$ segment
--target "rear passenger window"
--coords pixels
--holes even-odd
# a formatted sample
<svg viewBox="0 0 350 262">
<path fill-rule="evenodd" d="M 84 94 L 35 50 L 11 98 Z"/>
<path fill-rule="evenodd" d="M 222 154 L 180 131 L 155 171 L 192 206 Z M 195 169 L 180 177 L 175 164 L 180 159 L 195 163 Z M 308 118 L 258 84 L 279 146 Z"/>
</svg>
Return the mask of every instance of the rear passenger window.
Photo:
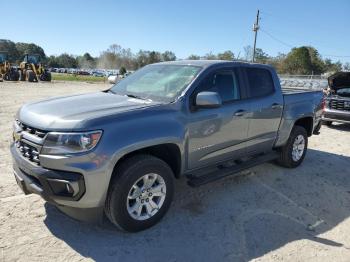
<svg viewBox="0 0 350 262">
<path fill-rule="evenodd" d="M 234 71 L 229 70 L 225 71 L 219 71 L 212 74 L 205 79 L 199 86 L 196 91 L 196 94 L 203 91 L 210 91 L 219 93 L 223 102 L 227 102 L 240 99 L 239 82 L 237 77 Z"/>
<path fill-rule="evenodd" d="M 273 80 L 271 74 L 268 70 L 260 68 L 246 68 L 247 75 L 249 84 L 250 96 L 251 97 L 260 97 L 268 95 L 274 92 L 274 85 Z"/>
</svg>

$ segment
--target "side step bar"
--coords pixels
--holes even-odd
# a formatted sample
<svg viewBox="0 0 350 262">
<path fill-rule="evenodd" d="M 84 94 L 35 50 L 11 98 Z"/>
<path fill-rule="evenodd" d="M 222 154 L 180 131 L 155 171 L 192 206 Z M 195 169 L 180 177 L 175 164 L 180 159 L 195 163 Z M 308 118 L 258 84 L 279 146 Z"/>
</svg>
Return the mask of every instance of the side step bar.
<svg viewBox="0 0 350 262">
<path fill-rule="evenodd" d="M 230 167 L 225 168 L 206 174 L 199 176 L 190 176 L 189 180 L 187 182 L 189 186 L 193 187 L 197 187 L 220 179 L 230 175 L 233 175 L 239 172 L 257 165 L 270 161 L 277 159 L 280 155 L 276 152 L 266 154 L 257 156 L 250 159 L 239 164 L 234 165 Z"/>
</svg>

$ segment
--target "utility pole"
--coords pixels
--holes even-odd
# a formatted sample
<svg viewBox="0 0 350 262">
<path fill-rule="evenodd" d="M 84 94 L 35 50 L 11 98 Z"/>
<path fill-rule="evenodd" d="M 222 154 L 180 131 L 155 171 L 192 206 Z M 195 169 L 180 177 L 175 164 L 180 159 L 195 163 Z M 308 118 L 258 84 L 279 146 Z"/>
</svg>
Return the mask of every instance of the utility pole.
<svg viewBox="0 0 350 262">
<path fill-rule="evenodd" d="M 257 10 L 257 12 L 256 21 L 253 26 L 253 30 L 255 33 L 254 44 L 253 53 L 252 62 L 254 62 L 255 61 L 256 47 L 257 34 L 259 29 L 259 10 Z"/>
</svg>

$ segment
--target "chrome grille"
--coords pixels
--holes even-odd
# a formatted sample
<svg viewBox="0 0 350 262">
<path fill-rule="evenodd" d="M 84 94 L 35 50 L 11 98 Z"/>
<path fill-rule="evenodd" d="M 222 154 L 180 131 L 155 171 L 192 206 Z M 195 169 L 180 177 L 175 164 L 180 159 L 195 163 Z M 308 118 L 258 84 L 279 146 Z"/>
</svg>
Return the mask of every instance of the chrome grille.
<svg viewBox="0 0 350 262">
<path fill-rule="evenodd" d="M 22 130 L 34 135 L 40 138 L 43 138 L 46 134 L 47 132 L 42 130 L 31 127 L 23 123 L 18 120 L 16 120 L 17 124 L 21 127 Z"/>
<path fill-rule="evenodd" d="M 341 100 L 337 100 L 331 99 L 333 100 L 330 100 L 329 104 L 329 108 L 337 110 L 348 111 L 350 111 L 350 105 L 349 105 L 350 103 L 346 101 Z"/>
<path fill-rule="evenodd" d="M 35 147 L 26 143 L 25 141 L 21 140 L 16 142 L 16 145 L 19 150 L 24 157 L 31 161 L 37 163 L 35 164 L 40 164 L 38 148 Z"/>
<path fill-rule="evenodd" d="M 16 124 L 18 125 L 20 132 L 21 136 L 19 140 L 15 141 L 16 146 L 23 157 L 27 158 L 30 161 L 38 165 L 40 165 L 39 153 L 41 149 L 42 145 L 43 144 L 38 144 L 38 141 L 41 141 L 45 136 L 47 132 L 42 130 L 31 127 L 23 123 L 18 120 L 16 120 Z"/>
</svg>

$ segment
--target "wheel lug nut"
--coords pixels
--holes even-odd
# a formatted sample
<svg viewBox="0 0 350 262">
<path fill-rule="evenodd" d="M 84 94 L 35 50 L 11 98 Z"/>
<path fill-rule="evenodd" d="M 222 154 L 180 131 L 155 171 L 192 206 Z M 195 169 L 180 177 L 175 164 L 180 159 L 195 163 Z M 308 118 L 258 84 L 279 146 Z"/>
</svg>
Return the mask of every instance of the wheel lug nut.
<svg viewBox="0 0 350 262">
<path fill-rule="evenodd" d="M 144 203 L 144 200 L 141 200 L 141 203 Z"/>
<path fill-rule="evenodd" d="M 152 193 L 149 193 L 150 198 L 152 195 Z"/>
<path fill-rule="evenodd" d="M 149 199 L 147 197 L 146 202 L 149 202 Z"/>
</svg>

